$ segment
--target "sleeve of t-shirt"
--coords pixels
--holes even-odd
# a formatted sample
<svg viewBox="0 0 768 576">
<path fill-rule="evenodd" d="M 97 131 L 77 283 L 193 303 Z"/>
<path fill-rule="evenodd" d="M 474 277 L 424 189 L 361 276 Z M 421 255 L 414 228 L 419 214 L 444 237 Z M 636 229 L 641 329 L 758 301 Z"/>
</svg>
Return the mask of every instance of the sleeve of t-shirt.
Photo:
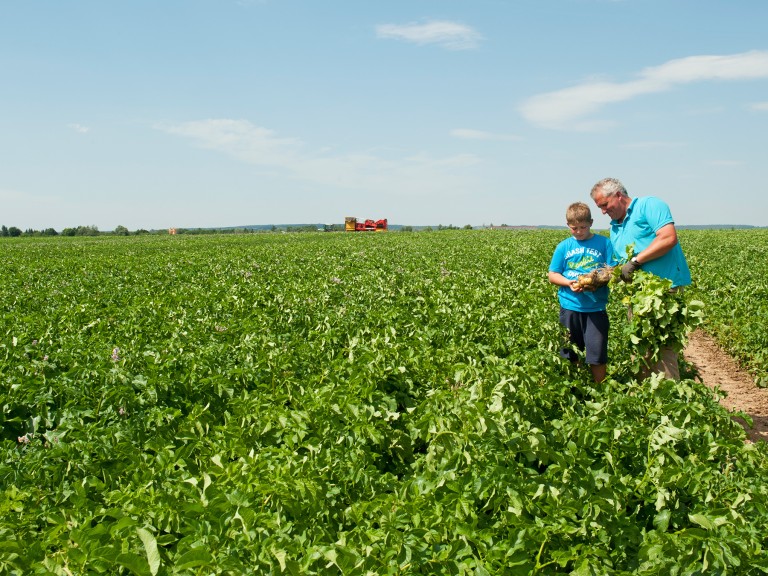
<svg viewBox="0 0 768 576">
<path fill-rule="evenodd" d="M 563 252 L 564 248 L 563 244 L 561 242 L 556 248 L 553 254 L 549 267 L 549 271 L 558 273 L 562 274 L 564 270 L 564 265 L 565 261 Z"/>
<path fill-rule="evenodd" d="M 648 197 L 646 200 L 645 211 L 644 209 L 646 221 L 655 233 L 661 228 L 666 225 L 674 222 L 668 205 L 660 199 L 653 197 Z"/>
</svg>

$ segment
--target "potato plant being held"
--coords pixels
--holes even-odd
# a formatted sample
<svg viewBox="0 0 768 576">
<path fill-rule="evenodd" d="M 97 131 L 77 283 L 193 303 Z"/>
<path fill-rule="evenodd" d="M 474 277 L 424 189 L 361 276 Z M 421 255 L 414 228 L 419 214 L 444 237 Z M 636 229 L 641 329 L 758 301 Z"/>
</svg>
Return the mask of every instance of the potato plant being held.
<svg viewBox="0 0 768 576">
<path fill-rule="evenodd" d="M 632 344 L 638 355 L 633 360 L 633 370 L 637 372 L 656 363 L 663 348 L 671 348 L 678 352 L 682 350 L 687 342 L 689 333 L 704 322 L 704 303 L 698 300 L 689 300 L 683 290 L 673 289 L 671 280 L 665 279 L 641 269 L 635 272 L 631 283 L 623 282 L 620 278 L 620 264 L 613 269 L 617 272 L 612 275 L 612 297 L 618 297 L 629 310 L 628 321 L 624 327 L 624 335 Z M 627 246 L 627 260 L 631 257 L 633 246 Z"/>
<path fill-rule="evenodd" d="M 575 282 L 581 290 L 593 291 L 610 283 L 613 277 L 614 266 L 603 265 L 593 269 L 589 272 L 578 277 Z"/>
</svg>

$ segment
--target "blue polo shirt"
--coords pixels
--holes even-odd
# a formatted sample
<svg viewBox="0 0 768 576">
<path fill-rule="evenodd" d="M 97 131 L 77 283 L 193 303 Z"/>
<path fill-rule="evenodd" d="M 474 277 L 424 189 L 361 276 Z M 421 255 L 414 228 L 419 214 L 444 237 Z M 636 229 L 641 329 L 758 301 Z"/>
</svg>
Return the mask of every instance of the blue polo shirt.
<svg viewBox="0 0 768 576">
<path fill-rule="evenodd" d="M 626 259 L 626 247 L 631 244 L 635 245 L 632 253 L 637 254 L 649 246 L 654 239 L 657 231 L 667 224 L 674 223 L 669 207 L 666 203 L 655 197 L 641 197 L 632 199 L 622 223 L 612 220 L 610 224 L 610 237 L 616 259 L 622 261 Z M 672 287 L 691 285 L 691 278 L 686 259 L 678 242 L 669 252 L 658 258 L 642 264 L 642 270 L 653 273 L 658 276 L 672 281 Z"/>
</svg>

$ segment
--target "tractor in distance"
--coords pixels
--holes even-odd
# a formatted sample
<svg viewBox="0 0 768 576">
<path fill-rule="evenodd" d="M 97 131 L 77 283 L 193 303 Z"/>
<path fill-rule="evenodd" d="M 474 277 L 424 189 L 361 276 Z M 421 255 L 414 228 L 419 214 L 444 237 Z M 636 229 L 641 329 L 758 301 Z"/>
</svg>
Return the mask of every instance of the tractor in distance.
<svg viewBox="0 0 768 576">
<path fill-rule="evenodd" d="M 383 219 L 377 220 L 367 219 L 363 221 L 358 221 L 357 217 L 345 217 L 345 231 L 350 232 L 382 232 L 387 231 L 387 219 Z"/>
</svg>

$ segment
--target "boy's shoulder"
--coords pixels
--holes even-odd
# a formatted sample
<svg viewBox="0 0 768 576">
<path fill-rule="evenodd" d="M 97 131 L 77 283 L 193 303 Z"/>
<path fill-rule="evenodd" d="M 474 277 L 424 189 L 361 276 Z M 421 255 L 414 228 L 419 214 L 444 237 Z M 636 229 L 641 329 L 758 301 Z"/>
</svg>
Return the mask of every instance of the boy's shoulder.
<svg viewBox="0 0 768 576">
<path fill-rule="evenodd" d="M 591 237 L 585 241 L 594 244 L 606 244 L 610 242 L 610 240 L 608 236 L 599 233 L 593 232 Z"/>
<path fill-rule="evenodd" d="M 568 237 L 562 240 L 557 244 L 556 249 L 563 249 L 569 246 L 571 246 L 575 244 L 578 244 L 578 241 L 576 240 L 571 236 Z"/>
<path fill-rule="evenodd" d="M 559 247 L 572 246 L 588 246 L 591 244 L 604 244 L 610 242 L 610 239 L 604 235 L 596 233 L 592 233 L 590 237 L 583 240 L 578 240 L 572 236 L 570 236 L 560 241 L 557 246 Z"/>
</svg>

